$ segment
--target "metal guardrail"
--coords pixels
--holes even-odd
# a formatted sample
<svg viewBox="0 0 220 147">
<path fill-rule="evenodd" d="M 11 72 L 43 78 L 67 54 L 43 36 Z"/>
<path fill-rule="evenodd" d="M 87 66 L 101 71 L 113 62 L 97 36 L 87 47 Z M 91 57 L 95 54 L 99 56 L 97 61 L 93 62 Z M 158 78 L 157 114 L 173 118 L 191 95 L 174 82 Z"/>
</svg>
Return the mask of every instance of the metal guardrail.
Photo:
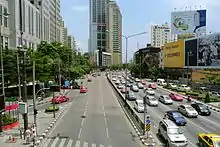
<svg viewBox="0 0 220 147">
<path fill-rule="evenodd" d="M 125 98 L 117 88 L 112 82 L 110 78 L 108 76 L 107 78 L 108 80 L 111 85 L 114 89 L 117 95 L 118 95 L 118 99 L 122 105 L 125 109 L 126 111 L 129 115 L 133 122 L 137 127 L 137 128 L 142 135 L 144 132 L 144 128 L 145 130 L 144 124 L 138 116 L 130 106 L 125 99 Z"/>
</svg>

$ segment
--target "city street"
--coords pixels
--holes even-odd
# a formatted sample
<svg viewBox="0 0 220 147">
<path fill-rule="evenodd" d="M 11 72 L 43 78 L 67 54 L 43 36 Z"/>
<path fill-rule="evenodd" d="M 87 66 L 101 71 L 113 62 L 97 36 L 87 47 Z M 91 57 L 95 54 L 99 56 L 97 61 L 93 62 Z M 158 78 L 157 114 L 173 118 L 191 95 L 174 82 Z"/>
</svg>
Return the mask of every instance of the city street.
<svg viewBox="0 0 220 147">
<path fill-rule="evenodd" d="M 198 118 L 189 118 L 185 117 L 188 123 L 184 126 L 181 128 L 185 131 L 184 132 L 185 135 L 188 139 L 189 146 L 193 147 L 197 147 L 198 140 L 198 136 L 196 136 L 200 133 L 217 133 L 220 131 L 220 127 L 219 120 L 220 122 L 219 113 L 211 110 L 212 112 L 211 116 L 200 116 L 199 114 Z M 165 105 L 161 103 L 156 107 L 153 107 L 147 106 L 147 112 L 150 116 L 150 117 L 152 124 L 152 130 L 156 135 L 159 122 L 162 120 L 164 115 L 166 111 L 173 110 L 177 110 L 177 106 L 183 103 L 187 103 L 186 99 L 184 102 L 173 102 L 173 105 Z M 157 98 L 161 95 L 169 95 L 169 93 L 164 90 L 160 89 L 162 88 L 157 88 L 157 90 L 155 92 L 155 97 Z M 137 93 L 138 99 L 143 99 L 144 94 L 143 90 L 141 90 Z M 138 113 L 134 110 L 138 115 L 139 117 L 143 119 L 144 118 L 144 114 L 142 113 Z M 128 101 L 129 104 L 133 109 L 134 103 L 133 101 Z"/>
<path fill-rule="evenodd" d="M 53 147 L 57 146 L 68 147 L 89 147 L 87 146 L 96 147 L 136 147 L 141 146 L 139 140 L 129 122 L 125 116 L 121 108 L 113 91 L 106 78 L 104 74 L 99 77 L 93 78 L 93 81 L 87 85 L 88 89 L 88 93 L 82 94 L 73 100 L 71 107 L 51 133 L 48 137 L 46 141 L 42 145 L 42 147 Z"/>
</svg>

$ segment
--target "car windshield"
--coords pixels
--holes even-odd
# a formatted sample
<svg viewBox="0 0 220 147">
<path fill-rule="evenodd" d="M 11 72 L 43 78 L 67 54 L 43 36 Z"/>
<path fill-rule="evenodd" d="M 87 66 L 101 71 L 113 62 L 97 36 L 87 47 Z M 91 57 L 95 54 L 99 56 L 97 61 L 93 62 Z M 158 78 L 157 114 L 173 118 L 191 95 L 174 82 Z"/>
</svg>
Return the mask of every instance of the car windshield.
<svg viewBox="0 0 220 147">
<path fill-rule="evenodd" d="M 139 107 L 144 107 L 144 104 L 140 102 L 138 104 Z"/>
<path fill-rule="evenodd" d="M 170 98 L 166 96 L 163 98 L 166 100 L 170 100 Z"/>
<path fill-rule="evenodd" d="M 190 111 L 194 111 L 194 108 L 190 107 L 186 107 L 186 109 Z"/>
<path fill-rule="evenodd" d="M 203 105 L 199 105 L 199 108 L 202 109 L 207 109 L 207 106 Z"/>
<path fill-rule="evenodd" d="M 220 141 L 214 141 L 213 144 L 214 142 L 214 147 L 220 147 Z"/>
<path fill-rule="evenodd" d="M 151 101 L 156 101 L 156 98 L 150 98 Z"/>
<path fill-rule="evenodd" d="M 136 95 L 134 93 L 130 93 L 130 96 L 133 97 Z"/>
<path fill-rule="evenodd" d="M 174 114 L 173 112 L 173 117 L 175 118 L 182 117 L 179 113 L 175 112 Z"/>
<path fill-rule="evenodd" d="M 170 134 L 182 134 L 183 132 L 179 129 L 181 128 L 172 128 L 168 129 L 167 133 Z"/>
</svg>

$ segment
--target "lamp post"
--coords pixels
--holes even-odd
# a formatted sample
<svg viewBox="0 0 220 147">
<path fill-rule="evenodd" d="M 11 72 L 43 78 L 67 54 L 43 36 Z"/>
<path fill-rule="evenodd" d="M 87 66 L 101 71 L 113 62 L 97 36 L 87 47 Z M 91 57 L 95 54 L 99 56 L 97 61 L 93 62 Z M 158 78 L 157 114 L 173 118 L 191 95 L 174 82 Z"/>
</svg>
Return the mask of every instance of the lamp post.
<svg viewBox="0 0 220 147">
<path fill-rule="evenodd" d="M 5 88 L 4 83 L 5 85 L 4 78 L 4 71 L 3 56 L 3 43 L 2 45 L 3 39 L 2 33 L 2 29 L 0 26 L 0 45 L 1 59 L 1 68 L 2 82 L 2 93 L 5 97 Z M 7 16 L 11 15 L 8 13 L 4 13 L 3 16 L 7 17 Z"/>
<path fill-rule="evenodd" d="M 127 77 L 128 71 L 127 73 L 128 64 L 127 60 L 128 56 L 128 40 L 131 38 L 145 34 L 149 33 L 147 32 L 143 32 L 135 34 L 127 36 L 126 36 L 122 34 L 121 37 L 124 37 L 126 41 L 126 47 L 125 45 L 126 51 L 125 50 L 126 58 L 125 65 L 126 63 L 125 70 L 125 76 L 126 78 L 125 83 L 126 95 L 127 93 Z M 114 33 L 112 31 L 108 30 L 106 30 L 106 32 L 110 33 Z"/>
</svg>

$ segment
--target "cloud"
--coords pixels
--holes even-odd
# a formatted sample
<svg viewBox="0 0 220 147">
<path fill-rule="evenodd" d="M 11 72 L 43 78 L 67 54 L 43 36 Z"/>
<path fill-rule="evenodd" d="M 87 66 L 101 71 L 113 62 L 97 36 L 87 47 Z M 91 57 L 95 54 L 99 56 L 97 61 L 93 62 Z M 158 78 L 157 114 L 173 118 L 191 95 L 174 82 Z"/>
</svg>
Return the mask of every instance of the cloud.
<svg viewBox="0 0 220 147">
<path fill-rule="evenodd" d="M 72 10 L 77 11 L 81 11 L 79 12 L 86 11 L 88 10 L 88 5 L 76 5 L 78 6 L 74 6 L 73 5 Z"/>
</svg>

